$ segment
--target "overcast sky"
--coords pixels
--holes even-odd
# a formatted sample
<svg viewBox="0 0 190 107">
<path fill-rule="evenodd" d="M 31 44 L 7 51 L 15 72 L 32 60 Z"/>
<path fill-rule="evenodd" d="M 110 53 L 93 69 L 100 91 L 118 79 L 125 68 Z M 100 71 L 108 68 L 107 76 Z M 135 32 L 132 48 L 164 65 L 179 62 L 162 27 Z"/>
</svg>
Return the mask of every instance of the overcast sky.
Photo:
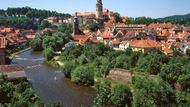
<svg viewBox="0 0 190 107">
<path fill-rule="evenodd" d="M 115 12 L 119 12 L 121 15 L 126 16 L 133 17 L 144 16 L 156 18 L 159 17 L 164 17 L 174 15 L 181 15 L 190 13 L 190 0 L 103 0 L 104 9 L 105 8 L 106 8 Z M 97 0 L 0 0 L 0 8 L 2 9 L 6 9 L 9 7 L 23 7 L 28 6 L 34 8 L 52 10 L 59 12 L 73 13 L 76 11 L 87 11 L 91 12 L 95 11 L 95 5 Z"/>
</svg>

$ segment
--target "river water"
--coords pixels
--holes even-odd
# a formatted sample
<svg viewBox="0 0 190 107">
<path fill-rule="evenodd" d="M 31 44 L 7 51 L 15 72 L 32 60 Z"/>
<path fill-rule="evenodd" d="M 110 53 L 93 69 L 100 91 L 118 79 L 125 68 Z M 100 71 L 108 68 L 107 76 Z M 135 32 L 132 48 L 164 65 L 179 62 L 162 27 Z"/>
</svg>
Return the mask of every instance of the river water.
<svg viewBox="0 0 190 107">
<path fill-rule="evenodd" d="M 62 73 L 58 70 L 51 67 L 43 63 L 43 57 L 42 53 L 32 53 L 30 49 L 29 51 L 27 51 L 18 55 L 19 57 L 13 60 L 13 62 L 15 62 L 24 67 L 27 77 L 28 80 L 31 85 L 41 99 L 43 103 L 60 103 L 64 104 L 65 107 L 77 107 L 81 106 L 86 107 L 91 107 L 93 103 L 93 100 L 95 96 L 95 92 L 94 89 L 87 87 L 79 86 L 71 82 L 69 79 L 65 78 L 64 77 L 63 73 Z"/>
</svg>

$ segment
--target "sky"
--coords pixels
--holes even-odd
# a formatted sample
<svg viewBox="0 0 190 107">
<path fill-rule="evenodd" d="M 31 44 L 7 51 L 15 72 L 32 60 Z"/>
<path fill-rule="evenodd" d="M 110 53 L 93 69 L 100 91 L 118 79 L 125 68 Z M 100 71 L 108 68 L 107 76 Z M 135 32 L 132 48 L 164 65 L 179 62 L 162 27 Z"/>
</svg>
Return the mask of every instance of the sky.
<svg viewBox="0 0 190 107">
<path fill-rule="evenodd" d="M 190 0 L 102 0 L 103 2 L 103 7 L 108 9 L 112 11 L 120 13 L 122 16 L 137 17 L 143 16 L 155 18 L 164 17 L 174 15 L 180 15 L 189 14 L 190 12 Z M 94 12 L 96 9 L 96 5 L 95 5 L 97 0 L 0 0 L 0 9 L 6 9 L 9 7 L 23 7 L 28 6 L 33 8 L 44 9 L 55 11 L 63 13 L 71 13 L 71 14 L 77 11 L 84 12 Z"/>
</svg>

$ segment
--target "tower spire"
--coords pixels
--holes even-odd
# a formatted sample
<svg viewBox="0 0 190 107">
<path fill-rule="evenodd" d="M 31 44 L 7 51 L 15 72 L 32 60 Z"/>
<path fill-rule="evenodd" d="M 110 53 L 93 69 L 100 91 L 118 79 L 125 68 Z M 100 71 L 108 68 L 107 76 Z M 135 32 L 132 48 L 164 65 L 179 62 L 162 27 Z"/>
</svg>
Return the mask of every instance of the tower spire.
<svg viewBox="0 0 190 107">
<path fill-rule="evenodd" d="M 78 21 L 77 12 L 75 12 L 75 14 L 73 22 L 73 34 L 77 34 L 79 29 L 79 25 Z"/>
<path fill-rule="evenodd" d="M 96 7 L 96 18 L 98 19 L 102 19 L 103 17 L 103 7 L 102 0 L 97 0 Z"/>
<path fill-rule="evenodd" d="M 76 35 L 84 35 L 84 34 L 79 28 L 79 22 L 77 14 L 77 12 L 75 12 L 75 15 L 73 21 L 73 36 Z"/>
</svg>

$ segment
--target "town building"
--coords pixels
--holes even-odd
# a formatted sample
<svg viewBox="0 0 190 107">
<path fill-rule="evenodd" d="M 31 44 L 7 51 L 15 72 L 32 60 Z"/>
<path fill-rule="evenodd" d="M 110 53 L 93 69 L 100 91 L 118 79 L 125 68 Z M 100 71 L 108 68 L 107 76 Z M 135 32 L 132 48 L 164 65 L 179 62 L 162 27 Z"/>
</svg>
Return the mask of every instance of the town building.
<svg viewBox="0 0 190 107">
<path fill-rule="evenodd" d="M 147 27 L 149 28 L 157 30 L 170 29 L 171 29 L 175 27 L 176 26 L 170 23 L 152 23 Z"/>
<path fill-rule="evenodd" d="M 73 32 L 72 36 L 74 41 L 78 44 L 83 44 L 88 41 L 89 37 L 87 35 L 86 36 L 84 32 L 80 30 L 79 25 L 79 23 L 77 13 L 75 13 L 75 15 L 73 23 Z"/>
<path fill-rule="evenodd" d="M 113 12 L 108 10 L 108 9 L 103 8 L 103 5 L 102 0 L 97 0 L 96 7 L 96 12 L 77 12 L 78 15 L 79 25 L 85 24 L 91 22 L 95 22 L 100 24 L 103 25 L 103 21 L 105 21 L 111 19 L 113 16 Z M 72 16 L 73 22 L 74 20 L 75 14 L 73 14 Z"/>
<path fill-rule="evenodd" d="M 57 23 L 58 23 L 58 18 L 56 17 L 49 17 L 48 16 L 47 21 L 52 24 Z"/>
<path fill-rule="evenodd" d="M 7 41 L 5 37 L 0 37 L 0 65 L 2 65 L 6 64 L 6 51 Z"/>
<path fill-rule="evenodd" d="M 0 65 L 0 75 L 2 75 L 2 74 L 7 76 L 8 80 L 13 80 L 26 79 L 26 75 L 23 68 L 21 66 L 17 65 Z"/>
<path fill-rule="evenodd" d="M 119 24 L 116 24 L 114 27 L 114 29 L 119 30 L 131 31 L 138 32 L 145 32 L 146 29 L 147 31 L 147 26 L 143 24 L 129 24 L 127 25 L 123 23 Z"/>
<path fill-rule="evenodd" d="M 157 49 L 161 50 L 162 48 L 162 47 L 161 43 L 158 42 L 150 39 L 147 39 L 143 40 L 135 40 L 129 41 L 129 45 L 133 52 L 134 51 L 140 51 L 144 53 L 148 51 L 150 49 L 156 48 Z"/>
</svg>

